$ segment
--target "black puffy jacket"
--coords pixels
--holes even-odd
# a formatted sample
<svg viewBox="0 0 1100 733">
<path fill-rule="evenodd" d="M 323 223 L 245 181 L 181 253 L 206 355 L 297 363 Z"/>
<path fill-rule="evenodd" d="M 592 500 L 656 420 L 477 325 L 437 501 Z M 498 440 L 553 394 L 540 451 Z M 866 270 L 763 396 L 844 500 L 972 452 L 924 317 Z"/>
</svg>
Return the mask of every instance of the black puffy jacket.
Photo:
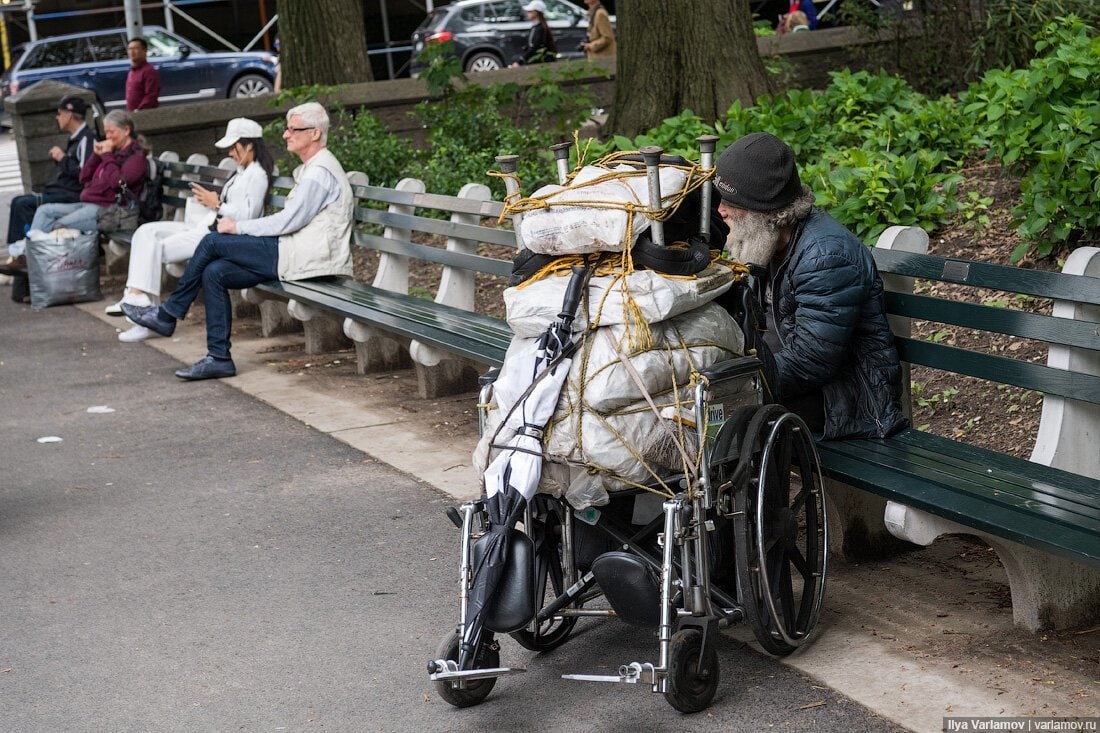
<svg viewBox="0 0 1100 733">
<path fill-rule="evenodd" d="M 901 408 L 901 366 L 886 316 L 882 282 L 869 251 L 852 232 L 817 207 L 795 229 L 781 261 L 771 270 L 772 316 L 783 349 L 774 354 L 778 399 L 781 403 L 821 389 L 825 407 L 824 438 L 885 437 L 905 427 L 908 422 Z"/>
</svg>

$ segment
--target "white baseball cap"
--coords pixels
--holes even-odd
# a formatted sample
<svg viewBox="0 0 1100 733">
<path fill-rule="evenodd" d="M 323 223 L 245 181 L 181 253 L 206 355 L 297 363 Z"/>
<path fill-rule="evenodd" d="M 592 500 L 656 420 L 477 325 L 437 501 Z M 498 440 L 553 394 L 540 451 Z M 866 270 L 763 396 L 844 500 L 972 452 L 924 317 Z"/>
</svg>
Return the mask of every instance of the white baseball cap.
<svg viewBox="0 0 1100 733">
<path fill-rule="evenodd" d="M 537 11 L 545 15 L 547 11 L 545 3 L 541 0 L 531 0 L 533 1 L 523 7 L 524 12 Z"/>
<path fill-rule="evenodd" d="M 256 122 L 247 118 L 234 118 L 228 122 L 225 136 L 216 142 L 215 146 L 219 148 L 229 148 L 242 138 L 263 138 L 263 132 L 261 126 Z"/>
</svg>

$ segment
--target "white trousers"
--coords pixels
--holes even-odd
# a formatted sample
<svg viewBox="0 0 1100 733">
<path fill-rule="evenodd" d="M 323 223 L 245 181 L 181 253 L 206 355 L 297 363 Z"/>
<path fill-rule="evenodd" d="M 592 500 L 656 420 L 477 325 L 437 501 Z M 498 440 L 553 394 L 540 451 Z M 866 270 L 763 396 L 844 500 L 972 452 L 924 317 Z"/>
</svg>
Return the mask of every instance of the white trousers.
<svg viewBox="0 0 1100 733">
<path fill-rule="evenodd" d="M 163 263 L 183 262 L 191 258 L 201 239 L 210 232 L 207 227 L 181 222 L 151 222 L 141 226 L 135 231 L 131 242 L 127 287 L 145 292 L 154 300 L 158 298 L 161 290 L 161 269 Z"/>
</svg>

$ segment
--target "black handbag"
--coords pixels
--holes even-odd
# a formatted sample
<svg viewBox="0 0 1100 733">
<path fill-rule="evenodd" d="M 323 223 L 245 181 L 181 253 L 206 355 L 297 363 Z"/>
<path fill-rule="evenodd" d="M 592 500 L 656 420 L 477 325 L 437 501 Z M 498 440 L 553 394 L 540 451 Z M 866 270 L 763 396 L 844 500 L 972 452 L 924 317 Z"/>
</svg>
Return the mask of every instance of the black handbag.
<svg viewBox="0 0 1100 733">
<path fill-rule="evenodd" d="M 137 207 L 132 204 L 125 206 L 116 203 L 108 206 L 100 207 L 97 216 L 97 228 L 100 232 L 109 233 L 121 231 L 132 231 L 137 228 L 139 212 Z"/>
</svg>

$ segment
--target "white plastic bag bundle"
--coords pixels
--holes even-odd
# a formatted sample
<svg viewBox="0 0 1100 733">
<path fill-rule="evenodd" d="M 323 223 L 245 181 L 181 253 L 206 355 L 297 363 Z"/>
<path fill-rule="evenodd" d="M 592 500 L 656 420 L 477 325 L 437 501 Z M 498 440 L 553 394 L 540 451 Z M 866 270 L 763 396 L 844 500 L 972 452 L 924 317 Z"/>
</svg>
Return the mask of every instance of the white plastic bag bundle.
<svg viewBox="0 0 1100 733">
<path fill-rule="evenodd" d="M 630 242 L 626 241 L 628 214 L 621 208 L 603 208 L 607 204 L 633 204 L 641 208 L 649 208 L 648 183 L 644 174 L 606 180 L 586 185 L 612 172 L 638 172 L 633 166 L 621 165 L 610 169 L 587 165 L 578 172 L 569 186 L 549 185 L 536 190 L 531 197 L 545 200 L 549 207 L 526 212 L 518 229 L 524 246 L 538 253 L 550 255 L 577 254 L 601 251 L 618 252 L 633 246 L 636 236 L 650 227 L 650 218 L 636 213 L 632 222 Z M 659 174 L 662 196 L 666 198 L 680 191 L 687 181 L 687 171 L 671 167 L 660 167 Z"/>
<path fill-rule="evenodd" d="M 638 270 L 624 276 L 598 276 L 590 279 L 585 299 L 573 324 L 574 333 L 586 330 L 597 317 L 601 327 L 634 322 L 638 317 L 651 325 L 700 307 L 726 292 L 735 280 L 736 272 L 727 265 L 716 262 L 692 278 L 671 278 L 651 270 Z M 515 334 L 525 337 L 534 337 L 542 334 L 550 324 L 556 321 L 570 277 L 549 276 L 520 288 L 512 287 L 504 291 L 507 322 Z M 627 294 L 633 299 L 638 311 L 629 310 Z"/>
<path fill-rule="evenodd" d="M 660 416 L 654 412 L 617 355 L 615 345 L 627 355 L 651 399 L 659 409 L 690 403 L 693 397 L 689 385 L 692 369 L 699 370 L 743 353 L 743 335 L 733 318 L 720 306 L 712 303 L 662 323 L 650 324 L 654 347 L 630 352 L 620 342 L 626 334 L 625 326 L 598 328 L 573 357 L 569 375 L 546 431 L 544 471 L 539 491 L 568 497 L 575 509 L 606 502 L 606 492 L 650 481 L 651 474 L 637 456 L 659 429 Z M 511 437 L 510 431 L 496 429 L 530 383 L 530 374 L 518 374 L 514 365 L 527 362 L 519 356 L 537 348 L 537 338 L 514 337 L 496 382 L 485 430 L 474 456 L 474 467 L 483 472 L 490 458 L 489 441 L 504 445 Z M 567 471 L 547 471 L 547 462 L 569 464 Z"/>
</svg>

